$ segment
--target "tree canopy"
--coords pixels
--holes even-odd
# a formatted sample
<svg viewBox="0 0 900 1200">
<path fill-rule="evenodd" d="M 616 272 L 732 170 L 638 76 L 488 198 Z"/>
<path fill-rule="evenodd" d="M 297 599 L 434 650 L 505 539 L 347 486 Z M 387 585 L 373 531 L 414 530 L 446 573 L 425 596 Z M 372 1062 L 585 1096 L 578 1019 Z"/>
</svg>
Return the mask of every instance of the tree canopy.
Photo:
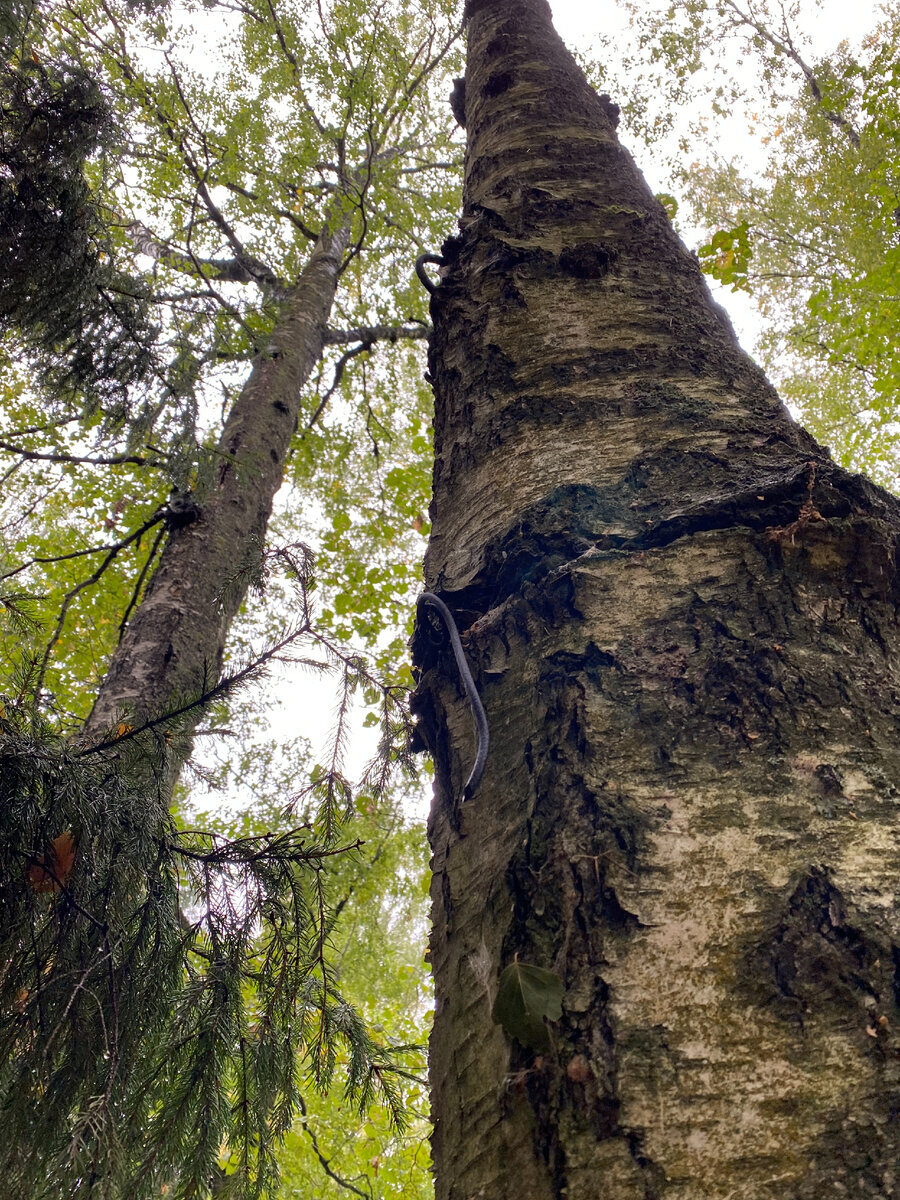
<svg viewBox="0 0 900 1200">
<path fill-rule="evenodd" d="M 409 602 L 424 505 L 426 418 L 409 351 L 390 364 L 372 356 L 382 342 L 400 351 L 421 341 L 426 318 L 412 262 L 454 195 L 456 148 L 446 93 L 458 36 L 450 6 L 273 4 L 180 8 L 103 2 L 47 5 L 11 30 L 2 98 L 3 193 L 15 269 L 3 293 L 5 511 L 2 543 L 4 832 L 4 1177 L 24 1194 L 270 1194 L 278 1179 L 273 1150 L 312 1090 L 336 1081 L 356 1112 L 387 1101 L 380 1139 L 389 1143 L 407 1119 L 399 1097 L 411 1065 L 406 1037 L 425 1015 L 403 998 L 380 1038 L 343 996 L 331 952 L 336 914 L 353 912 L 353 893 L 406 834 L 384 782 L 405 730 L 393 680 L 334 639 L 356 634 L 374 648 L 394 609 Z M 293 394 L 263 394 L 270 408 L 293 404 L 297 429 L 287 473 L 303 504 L 278 514 L 267 543 L 246 541 L 213 565 L 223 608 L 253 589 L 220 681 L 212 663 L 85 738 L 79 727 L 179 533 L 204 517 L 226 470 L 246 470 L 221 438 L 235 417 L 250 362 L 278 382 L 286 320 L 304 320 L 304 275 L 337 246 L 335 298 L 327 297 L 310 345 L 325 349 L 307 363 Z M 170 813 L 169 777 L 202 714 L 208 728 L 254 728 L 256 702 L 238 689 L 270 661 L 296 656 L 335 674 L 340 704 L 333 746 L 320 763 L 301 753 L 285 794 L 268 778 L 264 807 L 243 830 L 195 820 L 186 797 Z M 345 830 L 351 795 L 341 761 L 348 708 L 358 692 L 380 711 L 386 748 L 355 800 L 358 824 Z M 322 544 L 313 619 L 308 538 Z M 301 1140 L 322 1168 L 321 1145 L 307 1116 Z M 356 884 L 326 867 L 345 856 L 356 861 Z M 192 39 L 209 39 L 218 65 L 189 51 Z M 330 553 L 345 536 L 353 554 Z"/>
<path fill-rule="evenodd" d="M 675 98 L 696 114 L 690 133 L 680 133 L 674 186 L 708 237 L 698 248 L 705 271 L 726 286 L 752 294 L 766 326 L 759 345 L 764 365 L 814 434 L 829 444 L 838 460 L 895 488 L 898 408 L 897 342 L 898 212 L 900 197 L 897 151 L 900 8 L 884 5 L 875 24 L 861 36 L 858 28 L 826 56 L 814 49 L 815 15 L 811 6 L 717 0 L 713 3 L 680 0 L 674 4 L 632 4 L 643 61 L 660 63 L 676 85 Z M 638 120 L 656 139 L 671 127 L 672 112 L 662 112 L 647 88 Z"/>
</svg>

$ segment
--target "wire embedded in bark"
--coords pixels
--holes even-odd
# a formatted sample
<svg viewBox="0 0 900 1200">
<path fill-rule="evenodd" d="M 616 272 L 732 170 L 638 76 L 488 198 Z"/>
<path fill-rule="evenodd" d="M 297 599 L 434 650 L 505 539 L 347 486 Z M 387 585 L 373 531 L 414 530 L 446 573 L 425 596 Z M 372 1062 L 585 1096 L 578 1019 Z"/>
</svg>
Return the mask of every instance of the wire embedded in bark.
<svg viewBox="0 0 900 1200">
<path fill-rule="evenodd" d="M 428 275 L 425 269 L 425 263 L 431 263 L 440 267 L 445 265 L 445 260 L 441 255 L 429 254 L 420 254 L 415 261 L 415 269 L 417 276 L 430 295 L 435 295 L 437 291 L 437 286 Z"/>
<path fill-rule="evenodd" d="M 435 593 L 425 592 L 417 600 L 417 608 L 429 604 L 436 608 L 443 620 L 448 632 L 455 660 L 470 706 L 477 736 L 477 749 L 475 761 L 463 790 L 462 801 L 470 799 L 480 782 L 485 767 L 489 746 L 489 729 L 486 714 L 465 656 L 455 619 L 446 604 Z"/>
</svg>

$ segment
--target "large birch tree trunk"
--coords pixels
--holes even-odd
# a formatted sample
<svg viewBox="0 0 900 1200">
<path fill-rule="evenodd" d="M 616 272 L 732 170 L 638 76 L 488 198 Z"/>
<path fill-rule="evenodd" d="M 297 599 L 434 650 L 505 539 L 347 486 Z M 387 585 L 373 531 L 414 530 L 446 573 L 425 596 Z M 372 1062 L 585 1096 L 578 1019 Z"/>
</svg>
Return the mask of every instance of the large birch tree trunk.
<svg viewBox="0 0 900 1200">
<path fill-rule="evenodd" d="M 761 372 L 738 347 L 730 325 L 615 133 L 616 108 L 591 90 L 552 28 L 546 0 L 473 0 L 468 4 L 467 163 L 461 232 L 444 246 L 443 279 L 432 302 L 436 459 L 426 583 L 455 613 L 487 712 L 492 738 L 486 774 L 471 800 L 459 799 L 475 752 L 470 714 L 452 659 L 419 630 L 417 710 L 436 765 L 432 957 L 438 1002 L 431 1049 L 437 1200 L 800 1200 L 900 1196 L 899 1048 L 900 678 L 897 565 L 900 507 L 891 496 L 840 469 L 791 419 Z M 564 988 L 561 1019 L 550 1024 L 550 1048 L 534 1051 L 491 1020 L 500 974 L 514 959 L 556 973 Z"/>
<path fill-rule="evenodd" d="M 321 235 L 297 281 L 287 297 L 264 350 L 259 354 L 221 432 L 212 473 L 191 500 L 197 507 L 174 518 L 161 558 L 144 596 L 115 653 L 85 727 L 87 735 L 102 735 L 121 718 L 142 720 L 197 697 L 218 681 L 228 630 L 244 598 L 255 561 L 262 554 L 267 526 L 297 423 L 302 391 L 321 355 L 350 229 L 349 222 Z M 186 748 L 178 742 L 172 754 L 178 760 Z M 181 761 L 170 764 L 176 773 Z"/>
</svg>

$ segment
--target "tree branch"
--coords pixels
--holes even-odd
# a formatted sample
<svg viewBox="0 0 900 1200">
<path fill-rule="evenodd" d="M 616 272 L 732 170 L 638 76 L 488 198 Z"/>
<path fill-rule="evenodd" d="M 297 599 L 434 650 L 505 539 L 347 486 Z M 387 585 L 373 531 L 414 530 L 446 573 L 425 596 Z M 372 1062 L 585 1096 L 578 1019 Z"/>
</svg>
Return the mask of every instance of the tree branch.
<svg viewBox="0 0 900 1200">
<path fill-rule="evenodd" d="M 22 429 L 6 433 L 5 437 L 16 438 L 44 432 L 73 422 L 80 419 L 76 414 L 71 416 L 63 417 L 52 420 L 44 424 L 32 426 Z"/>
<path fill-rule="evenodd" d="M 800 70 L 805 78 L 811 95 L 827 120 L 840 129 L 857 151 L 860 146 L 860 136 L 852 122 L 842 114 L 826 107 L 820 86 L 813 70 L 800 54 L 786 30 L 784 39 L 778 38 L 764 25 L 749 14 L 742 11 L 734 0 L 725 0 L 725 4 L 738 16 L 739 22 L 753 29 L 774 48 L 790 59 Z"/>
<path fill-rule="evenodd" d="M 296 57 L 288 46 L 284 31 L 278 18 L 273 0 L 265 0 L 280 48 L 285 59 L 291 68 L 294 80 L 294 86 L 301 102 L 320 136 L 327 139 L 327 135 L 325 127 L 319 118 L 307 96 L 303 83 L 302 73 Z"/>
<path fill-rule="evenodd" d="M 156 717 L 148 719 L 139 725 L 126 731 L 120 736 L 105 739 L 82 750 L 80 757 L 105 750 L 138 736 L 142 733 L 170 722 L 198 708 L 204 707 L 223 693 L 251 676 L 298 638 L 310 633 L 310 626 L 305 622 L 288 634 L 246 666 L 224 677 L 211 687 L 204 686 L 198 696 Z M 90 580 L 79 586 L 85 586 L 94 580 Z"/>
<path fill-rule="evenodd" d="M 205 280 L 212 279 L 219 282 L 256 283 L 256 279 L 237 258 L 225 259 L 204 259 L 188 255 L 155 237 L 143 223 L 137 220 L 128 225 L 128 232 L 135 247 L 139 252 L 170 268 L 194 276 L 198 274 L 198 264 L 202 269 L 201 277 Z"/>
<path fill-rule="evenodd" d="M 347 364 L 354 358 L 363 353 L 369 352 L 377 341 L 384 340 L 395 343 L 402 338 L 423 339 L 429 335 L 431 328 L 421 322 L 410 326 L 383 326 L 361 327 L 345 331 L 333 330 L 327 331 L 324 340 L 326 344 L 345 344 L 349 342 L 358 342 L 359 344 L 344 352 L 336 363 L 332 383 L 321 399 L 307 423 L 307 430 L 312 429 L 320 418 L 328 402 L 340 384 Z"/>
<path fill-rule="evenodd" d="M 138 603 L 143 585 L 157 556 L 161 544 L 166 533 L 166 526 L 164 525 L 158 531 L 133 589 L 132 596 L 120 622 L 119 629 L 119 635 L 120 641 L 125 632 L 130 615 Z"/>
<path fill-rule="evenodd" d="M 210 218 L 234 250 L 236 267 L 231 265 L 231 260 L 210 260 L 212 269 L 226 271 L 224 275 L 215 274 L 213 278 L 239 282 L 254 282 L 261 287 L 269 288 L 280 299 L 287 290 L 283 282 L 264 264 L 246 251 L 232 227 L 212 199 L 207 186 L 210 171 L 208 139 L 193 116 L 176 70 L 167 53 L 163 55 L 169 69 L 176 92 L 189 124 L 197 134 L 207 159 L 207 170 L 202 171 L 190 147 L 146 85 L 142 85 L 132 68 L 126 53 L 123 32 L 106 2 L 102 0 L 102 8 L 113 25 L 120 42 L 120 51 L 117 62 L 127 81 L 142 93 L 142 102 L 153 115 L 169 140 L 178 150 L 188 172 L 194 180 L 197 191 Z M 152 250 L 144 249 L 152 256 L 179 270 L 209 278 L 200 266 L 201 261 L 192 255 L 183 255 L 177 251 L 166 250 L 168 258 L 157 256 Z M 151 235 L 148 245 L 160 245 Z"/>
<path fill-rule="evenodd" d="M 276 207 L 271 210 L 277 215 L 289 220 L 308 240 L 315 242 L 319 235 L 302 221 L 296 213 L 284 208 Z M 217 182 L 228 190 L 258 205 L 263 203 L 255 192 L 231 181 L 221 180 Z M 281 182 L 280 186 L 287 189 L 287 185 Z"/>
<path fill-rule="evenodd" d="M 0 440 L 0 450 L 19 455 L 22 459 L 30 461 L 38 460 L 70 464 L 79 464 L 101 466 L 129 464 L 138 465 L 160 465 L 141 455 L 120 455 L 95 457 L 81 456 L 60 452 L 37 452 Z"/>
<path fill-rule="evenodd" d="M 338 1175 L 330 1166 L 330 1159 L 325 1157 L 319 1145 L 315 1134 L 308 1123 L 306 1105 L 302 1096 L 298 1096 L 298 1104 L 301 1115 L 301 1124 L 311 1141 L 314 1152 L 325 1174 L 334 1181 L 337 1185 L 366 1200 L 371 1200 L 371 1189 L 363 1191 L 352 1183 Z"/>
<path fill-rule="evenodd" d="M 0 582 L 13 577 L 33 565 L 40 565 L 67 561 L 82 557 L 114 550 L 118 552 L 136 535 L 131 534 L 123 541 L 105 544 L 54 556 L 41 556 L 32 558 L 12 570 L 0 575 Z M 137 534 L 144 532 L 160 521 L 164 514 L 156 513 L 141 527 Z"/>
<path fill-rule="evenodd" d="M 345 330 L 330 329 L 325 332 L 324 341 L 325 345 L 337 345 L 360 342 L 370 346 L 377 341 L 386 341 L 394 343 L 401 339 L 423 339 L 428 337 L 431 331 L 430 326 L 423 322 L 415 322 L 410 325 L 392 326 L 386 325 L 360 326 Z"/>
<path fill-rule="evenodd" d="M 40 667 L 35 688 L 35 696 L 40 693 L 53 650 L 61 635 L 70 604 L 81 591 L 97 583 L 117 555 L 129 545 L 139 539 L 146 531 L 165 518 L 165 508 L 157 511 L 137 529 L 120 542 L 113 545 L 93 574 L 78 584 L 65 595 L 55 629 L 47 645 Z"/>
<path fill-rule="evenodd" d="M 332 384 L 322 397 L 307 424 L 307 430 L 312 429 L 318 421 L 331 397 L 337 389 L 342 379 L 344 371 L 348 363 L 355 357 L 370 350 L 372 343 L 364 342 L 345 352 L 336 363 Z"/>
</svg>

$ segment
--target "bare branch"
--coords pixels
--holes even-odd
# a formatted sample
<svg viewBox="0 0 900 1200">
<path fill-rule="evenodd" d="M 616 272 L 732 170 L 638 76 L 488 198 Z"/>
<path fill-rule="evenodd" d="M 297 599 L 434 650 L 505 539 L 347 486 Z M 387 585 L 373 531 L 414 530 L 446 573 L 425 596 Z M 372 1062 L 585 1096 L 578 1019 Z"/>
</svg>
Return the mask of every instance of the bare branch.
<svg viewBox="0 0 900 1200">
<path fill-rule="evenodd" d="M 355 357 L 371 349 L 371 343 L 363 343 L 345 352 L 335 365 L 333 380 L 331 385 L 322 397 L 307 424 L 307 430 L 312 429 L 318 421 L 332 396 L 340 384 L 347 364 Z"/>
<path fill-rule="evenodd" d="M 81 456 L 60 452 L 38 452 L 0 440 L 0 450 L 20 456 L 23 460 L 32 461 L 40 460 L 59 463 L 104 466 L 130 464 L 141 466 L 146 465 L 161 465 L 141 455 L 121 455 L 93 457 L 89 456 Z"/>
<path fill-rule="evenodd" d="M 278 207 L 271 208 L 275 214 L 289 220 L 308 240 L 316 241 L 319 235 L 303 222 L 301 218 L 293 211 Z M 255 192 L 231 181 L 223 180 L 216 180 L 219 184 L 234 193 L 257 204 L 263 203 Z M 286 190 L 286 184 L 281 184 Z"/>
<path fill-rule="evenodd" d="M 308 1122 L 306 1104 L 302 1097 L 297 1097 L 301 1115 L 301 1124 L 311 1141 L 313 1149 L 325 1174 L 330 1178 L 340 1187 L 366 1200 L 371 1200 L 372 1194 L 370 1189 L 363 1191 L 352 1183 L 336 1173 L 330 1165 L 331 1160 L 325 1157 L 320 1147 L 315 1134 Z"/>
<path fill-rule="evenodd" d="M 291 68 L 297 93 L 303 106 L 321 137 L 327 138 L 326 130 L 312 106 L 307 96 L 302 83 L 302 73 L 296 57 L 288 47 L 286 39 L 275 9 L 274 0 L 265 0 L 281 51 Z"/>
<path fill-rule="evenodd" d="M 725 4 L 740 18 L 737 23 L 747 25 L 774 48 L 790 59 L 802 72 L 814 101 L 820 108 L 826 119 L 842 131 L 857 151 L 860 146 L 860 136 L 852 122 L 842 114 L 826 107 L 820 86 L 813 70 L 800 54 L 786 29 L 784 38 L 777 38 L 768 28 L 749 13 L 742 11 L 734 0 L 724 0 Z"/>
<path fill-rule="evenodd" d="M 139 574 L 134 587 L 131 598 L 120 622 L 119 629 L 119 635 L 120 641 L 127 628 L 129 617 L 138 603 L 143 586 L 157 555 L 166 532 L 165 524 L 157 533 L 144 564 Z"/>
<path fill-rule="evenodd" d="M 8 579 L 35 565 L 40 565 L 61 562 L 109 551 L 122 549 L 134 535 L 129 535 L 125 541 L 109 543 L 59 555 L 33 557 L 12 570 L 0 575 L 0 581 Z M 154 514 L 153 518 L 142 528 L 141 532 L 147 530 L 161 519 L 160 515 Z"/>
<path fill-rule="evenodd" d="M 377 341 L 386 341 L 394 343 L 402 339 L 423 339 L 428 337 L 431 331 L 430 326 L 423 322 L 415 322 L 411 325 L 395 326 L 384 325 L 370 326 L 360 326 L 345 330 L 328 329 L 323 339 L 326 345 L 337 345 L 360 342 L 370 346 Z"/>
<path fill-rule="evenodd" d="M 165 518 L 165 509 L 159 509 L 136 530 L 120 542 L 113 545 L 93 574 L 75 586 L 64 598 L 54 631 L 47 645 L 39 670 L 34 693 L 39 696 L 53 650 L 61 636 L 68 610 L 72 602 L 80 592 L 97 583 L 115 558 L 121 551 L 141 537 L 145 532 Z"/>
<path fill-rule="evenodd" d="M 78 415 L 71 415 L 52 420 L 44 424 L 37 425 L 6 433 L 5 436 L 9 438 L 16 438 L 44 432 L 73 422 L 80 419 Z"/>
<path fill-rule="evenodd" d="M 333 380 L 330 386 L 323 396 L 307 423 L 307 430 L 312 429 L 318 421 L 332 396 L 340 385 L 346 366 L 353 358 L 370 351 L 377 341 L 381 340 L 395 343 L 402 338 L 411 339 L 424 339 L 430 334 L 430 327 L 421 322 L 408 326 L 383 326 L 361 327 L 345 331 L 327 330 L 324 340 L 326 344 L 345 344 L 349 342 L 358 342 L 359 344 L 344 352 L 335 365 Z"/>
</svg>

